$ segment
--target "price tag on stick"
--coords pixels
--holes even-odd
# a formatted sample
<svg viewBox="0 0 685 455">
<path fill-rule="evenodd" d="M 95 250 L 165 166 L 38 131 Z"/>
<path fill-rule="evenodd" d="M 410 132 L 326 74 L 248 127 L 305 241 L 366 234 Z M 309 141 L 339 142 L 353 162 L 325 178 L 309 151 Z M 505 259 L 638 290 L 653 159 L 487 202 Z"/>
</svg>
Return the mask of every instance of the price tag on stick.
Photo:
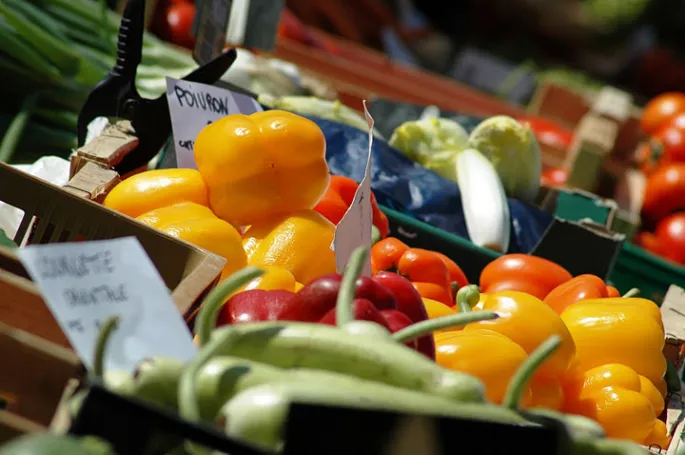
<svg viewBox="0 0 685 455">
<path fill-rule="evenodd" d="M 105 368 L 132 372 L 138 362 L 151 356 L 163 356 L 185 361 L 191 359 L 197 351 L 187 327 L 171 298 L 169 292 L 150 259 L 135 236 L 112 240 L 27 246 L 16 252 L 43 296 L 48 307 L 73 347 L 87 367 L 91 369 L 94 350 L 100 327 L 110 316 L 119 316 L 119 323 L 109 342 L 105 360 Z"/>
<path fill-rule="evenodd" d="M 372 213 L 371 198 L 371 165 L 374 121 L 367 109 L 364 101 L 364 113 L 369 127 L 368 140 L 368 153 L 364 176 L 357 189 L 351 205 L 337 226 L 333 243 L 336 259 L 336 266 L 339 272 L 342 273 L 352 252 L 360 246 L 371 246 Z M 371 276 L 370 258 L 363 268 L 363 275 Z"/>
</svg>

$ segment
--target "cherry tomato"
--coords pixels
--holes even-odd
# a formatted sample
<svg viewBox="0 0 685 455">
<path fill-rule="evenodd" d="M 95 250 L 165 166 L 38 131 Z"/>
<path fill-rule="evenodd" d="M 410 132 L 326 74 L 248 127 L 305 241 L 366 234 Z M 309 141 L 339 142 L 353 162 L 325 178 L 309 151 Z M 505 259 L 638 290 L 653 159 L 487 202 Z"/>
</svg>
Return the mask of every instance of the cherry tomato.
<svg viewBox="0 0 685 455">
<path fill-rule="evenodd" d="M 649 175 L 657 169 L 660 163 L 663 152 L 663 147 L 660 141 L 652 137 L 651 139 L 642 141 L 637 147 L 635 155 L 635 159 L 637 166 L 644 174 Z"/>
<path fill-rule="evenodd" d="M 657 226 L 655 234 L 658 244 L 658 249 L 663 256 L 681 264 L 685 264 L 685 212 L 680 212 L 668 216 L 661 221 Z"/>
<path fill-rule="evenodd" d="M 553 146 L 560 147 L 565 149 L 570 147 L 573 138 L 573 134 L 556 123 L 547 119 L 538 117 L 527 117 L 518 120 L 521 123 L 527 123 L 530 127 L 535 135 L 537 140 L 542 143 Z"/>
<path fill-rule="evenodd" d="M 657 223 L 672 213 L 685 209 L 685 163 L 674 162 L 660 165 L 647 179 L 642 209 L 642 214 L 645 220 L 651 221 Z"/>
<path fill-rule="evenodd" d="M 541 178 L 541 183 L 545 186 L 549 187 L 564 186 L 568 178 L 568 171 L 564 169 L 560 168 L 548 168 L 542 173 Z"/>
<path fill-rule="evenodd" d="M 658 142 L 658 146 L 662 147 L 662 156 L 661 160 L 664 162 L 681 162 L 685 161 L 685 129 L 679 129 L 672 126 L 667 126 L 666 128 L 662 129 L 652 138 Z"/>
<path fill-rule="evenodd" d="M 644 133 L 650 135 L 654 134 L 670 120 L 678 114 L 685 112 L 685 94 L 676 92 L 670 92 L 659 95 L 651 100 L 645 107 L 642 114 L 640 126 Z"/>
<path fill-rule="evenodd" d="M 191 3 L 179 2 L 170 6 L 167 12 L 166 18 L 170 35 L 169 40 L 173 43 L 180 46 L 188 48 L 192 48 L 195 42 L 195 38 L 192 34 L 192 26 L 195 18 L 196 10 L 195 6 Z"/>
</svg>

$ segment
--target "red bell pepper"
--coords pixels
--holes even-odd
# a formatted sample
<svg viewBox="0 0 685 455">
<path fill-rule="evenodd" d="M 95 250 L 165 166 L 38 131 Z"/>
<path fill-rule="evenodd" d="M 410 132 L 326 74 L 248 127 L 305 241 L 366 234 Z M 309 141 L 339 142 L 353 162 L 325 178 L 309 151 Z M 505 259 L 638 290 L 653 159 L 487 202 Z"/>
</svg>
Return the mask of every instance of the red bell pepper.
<svg viewBox="0 0 685 455">
<path fill-rule="evenodd" d="M 335 324 L 335 309 L 342 278 L 340 274 L 330 274 L 317 278 L 295 293 L 283 291 L 248 290 L 233 295 L 221 309 L 217 321 L 217 325 L 270 320 L 278 320 Z M 409 281 L 398 275 L 387 273 L 394 276 L 361 277 L 356 280 L 354 310 L 356 319 L 366 320 L 376 322 L 387 328 L 393 333 L 416 322 L 428 319 L 420 296 Z M 426 336 L 407 344 L 432 359 L 436 358 L 432 336 Z"/>
<path fill-rule="evenodd" d="M 314 209 L 334 224 L 338 224 L 352 203 L 355 193 L 359 185 L 353 180 L 344 176 L 338 176 L 332 175 L 330 181 L 329 188 L 325 194 Z M 386 215 L 378 207 L 375 197 L 372 192 L 371 197 L 373 223 L 380 232 L 381 238 L 385 238 L 388 234 L 389 230 L 389 223 Z"/>
</svg>

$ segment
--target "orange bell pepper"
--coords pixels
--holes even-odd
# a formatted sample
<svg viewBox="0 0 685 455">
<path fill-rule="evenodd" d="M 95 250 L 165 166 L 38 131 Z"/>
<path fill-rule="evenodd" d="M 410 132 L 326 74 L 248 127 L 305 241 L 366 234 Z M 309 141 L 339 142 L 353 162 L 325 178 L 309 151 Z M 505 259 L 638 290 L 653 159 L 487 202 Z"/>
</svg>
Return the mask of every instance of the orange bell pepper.
<svg viewBox="0 0 685 455">
<path fill-rule="evenodd" d="M 539 257 L 523 254 L 506 254 L 489 263 L 483 270 L 480 277 L 480 287 L 483 292 L 490 293 L 507 290 L 525 292 L 543 300 L 557 286 L 570 280 L 572 276 L 566 269 L 555 263 Z"/>
<path fill-rule="evenodd" d="M 381 271 L 390 271 L 398 273 L 413 282 L 432 283 L 448 289 L 450 288 L 450 273 L 442 258 L 433 251 L 416 248 L 410 248 L 398 239 L 389 237 L 378 242 L 371 248 L 371 262 L 374 273 Z"/>
<path fill-rule="evenodd" d="M 352 203 L 359 184 L 352 179 L 344 176 L 331 175 L 330 182 L 327 191 L 315 207 L 313 208 L 334 224 L 338 224 Z M 389 230 L 389 222 L 387 216 L 379 209 L 375 197 L 371 192 L 371 205 L 372 209 L 373 223 L 379 230 L 382 238 L 387 237 Z"/>
<path fill-rule="evenodd" d="M 573 278 L 559 285 L 555 288 L 545 297 L 544 302 L 560 315 L 566 307 L 575 302 L 583 300 L 603 298 L 609 297 L 609 293 L 608 288 L 602 279 L 594 275 L 584 274 Z"/>
<path fill-rule="evenodd" d="M 470 283 L 469 282 L 465 274 L 461 268 L 451 259 L 445 255 L 439 252 L 434 252 L 434 254 L 438 255 L 448 269 L 450 283 L 456 283 L 459 288 L 466 286 Z M 453 300 L 457 296 L 453 295 Z"/>
<path fill-rule="evenodd" d="M 454 307 L 454 301 L 450 289 L 433 283 L 417 282 L 412 282 L 412 284 L 422 298 L 434 300 L 442 304 L 450 307 Z"/>
<path fill-rule="evenodd" d="M 658 384 L 664 376 L 666 369 L 666 362 L 663 356 L 664 336 L 663 326 L 658 323 L 649 305 L 638 301 L 647 299 L 615 299 L 609 298 L 576 302 L 565 309 L 561 317 L 572 336 L 576 347 L 575 363 L 578 370 L 582 372 L 591 368 L 611 363 L 619 363 L 631 368 L 640 375 L 645 376 L 654 384 Z"/>
<path fill-rule="evenodd" d="M 516 291 L 501 291 L 489 294 L 483 305 L 483 311 L 493 311 L 499 314 L 499 318 L 492 320 L 475 322 L 465 326 L 464 331 L 487 329 L 503 334 L 522 347 L 526 353 L 530 354 L 552 335 L 559 335 L 561 339 L 561 345 L 540 368 L 536 374 L 541 377 L 554 378 L 567 371 L 575 352 L 575 344 L 561 317 L 539 299 L 529 294 Z"/>
<path fill-rule="evenodd" d="M 259 224 L 253 224 L 243 236 L 243 247 L 247 255 L 249 264 L 259 266 L 276 266 L 286 269 L 293 275 L 297 282 L 305 284 L 320 276 L 336 272 L 335 254 L 330 247 L 334 237 L 335 227 L 332 223 L 314 210 L 304 210 L 288 216 L 274 218 Z"/>
<path fill-rule="evenodd" d="M 142 172 L 125 179 L 114 187 L 105 198 L 103 205 L 131 217 L 137 217 L 142 214 L 153 210 L 183 202 L 191 202 L 208 207 L 208 189 L 201 175 L 197 170 L 189 169 L 160 169 Z"/>
<path fill-rule="evenodd" d="M 329 182 L 329 171 L 325 158 L 325 137 L 319 127 L 312 121 L 292 113 L 276 110 L 271 110 L 248 115 L 229 115 L 205 127 L 198 135 L 194 147 L 194 155 L 198 170 L 207 184 L 210 206 L 217 216 L 236 226 L 246 226 L 314 207 L 325 193 Z"/>
<path fill-rule="evenodd" d="M 473 330 L 451 331 L 434 335 L 436 350 L 436 362 L 443 367 L 470 374 L 480 379 L 485 385 L 486 398 L 492 403 L 501 403 L 510 380 L 527 357 L 526 351 L 516 343 L 506 336 L 483 328 Z M 530 401 L 530 390 L 527 390 L 524 401 Z"/>
</svg>

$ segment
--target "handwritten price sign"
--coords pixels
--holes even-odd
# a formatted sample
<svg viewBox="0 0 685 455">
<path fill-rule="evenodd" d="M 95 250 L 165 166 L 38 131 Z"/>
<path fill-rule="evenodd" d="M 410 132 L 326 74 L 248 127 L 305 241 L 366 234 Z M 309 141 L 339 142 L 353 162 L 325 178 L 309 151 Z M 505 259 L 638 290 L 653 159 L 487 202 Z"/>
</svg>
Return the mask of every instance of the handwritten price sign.
<svg viewBox="0 0 685 455">
<path fill-rule="evenodd" d="M 135 237 L 101 241 L 28 246 L 18 251 L 18 255 L 41 292 L 47 305 L 72 345 L 87 367 L 91 367 L 95 344 L 100 327 L 110 316 L 118 315 L 121 321 L 108 346 L 105 368 L 131 371 L 140 360 L 154 356 L 168 356 L 184 361 L 193 357 L 196 352 L 191 336 L 166 287 L 151 261 Z"/>
</svg>

